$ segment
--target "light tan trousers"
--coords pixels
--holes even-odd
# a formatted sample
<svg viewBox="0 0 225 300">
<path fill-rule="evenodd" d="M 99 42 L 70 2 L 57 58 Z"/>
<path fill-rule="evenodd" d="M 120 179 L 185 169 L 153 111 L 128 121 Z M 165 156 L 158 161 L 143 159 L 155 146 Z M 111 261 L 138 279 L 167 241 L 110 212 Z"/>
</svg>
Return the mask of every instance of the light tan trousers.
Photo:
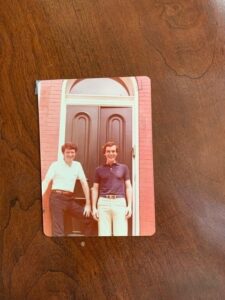
<svg viewBox="0 0 225 300">
<path fill-rule="evenodd" d="M 127 236 L 128 234 L 128 224 L 125 214 L 126 216 L 126 202 L 125 198 L 107 199 L 109 198 L 100 197 L 98 200 L 98 211 L 99 215 L 98 228 L 98 235 L 101 236 Z"/>
</svg>

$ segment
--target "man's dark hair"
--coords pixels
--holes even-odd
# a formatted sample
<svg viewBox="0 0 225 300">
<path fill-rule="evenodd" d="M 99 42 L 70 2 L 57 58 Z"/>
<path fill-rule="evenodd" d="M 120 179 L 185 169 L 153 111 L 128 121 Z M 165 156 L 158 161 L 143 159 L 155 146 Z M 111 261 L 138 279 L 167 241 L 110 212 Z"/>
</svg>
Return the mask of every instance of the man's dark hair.
<svg viewBox="0 0 225 300">
<path fill-rule="evenodd" d="M 71 150 L 75 150 L 76 153 L 78 149 L 76 144 L 69 142 L 67 143 L 64 144 L 64 146 L 63 144 L 61 148 L 63 155 L 65 151 L 67 149 Z"/>
<path fill-rule="evenodd" d="M 118 154 L 119 149 L 117 144 L 116 143 L 112 141 L 110 141 L 106 142 L 102 147 L 102 151 L 104 155 L 106 151 L 106 147 L 111 147 L 115 145 L 116 147 L 116 151 Z"/>
</svg>

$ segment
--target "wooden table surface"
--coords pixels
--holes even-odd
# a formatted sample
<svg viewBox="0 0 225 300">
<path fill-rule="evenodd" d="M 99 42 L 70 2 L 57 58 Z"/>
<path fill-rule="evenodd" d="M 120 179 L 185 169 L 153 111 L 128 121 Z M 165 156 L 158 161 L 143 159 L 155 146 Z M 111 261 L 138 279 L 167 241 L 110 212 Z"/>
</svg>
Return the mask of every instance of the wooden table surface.
<svg viewBox="0 0 225 300">
<path fill-rule="evenodd" d="M 1 56 L 0 87 L 0 145 L 1 149 L 0 162 L 1 169 L 0 206 L 0 299 L 178 299 L 225 299 L 225 293 L 225 117 L 225 4 L 223 0 L 170 0 L 122 0 L 34 0 L 0 1 L 0 52 Z M 153 128 L 156 216 L 156 233 L 153 237 L 103 238 L 46 238 L 42 232 L 38 114 L 37 98 L 34 94 L 34 81 L 40 79 L 128 76 L 130 75 L 148 75 L 152 81 Z"/>
</svg>

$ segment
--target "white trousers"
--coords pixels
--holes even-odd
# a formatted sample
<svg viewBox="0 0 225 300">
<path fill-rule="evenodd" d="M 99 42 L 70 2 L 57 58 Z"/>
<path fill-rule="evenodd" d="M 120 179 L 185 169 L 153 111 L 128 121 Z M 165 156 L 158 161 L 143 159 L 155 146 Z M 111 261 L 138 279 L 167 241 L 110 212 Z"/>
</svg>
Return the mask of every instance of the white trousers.
<svg viewBox="0 0 225 300">
<path fill-rule="evenodd" d="M 128 224 L 125 214 L 126 216 L 126 202 L 125 198 L 107 199 L 109 198 L 100 197 L 98 200 L 98 211 L 99 215 L 98 228 L 98 235 L 101 236 L 127 236 L 128 234 Z"/>
</svg>

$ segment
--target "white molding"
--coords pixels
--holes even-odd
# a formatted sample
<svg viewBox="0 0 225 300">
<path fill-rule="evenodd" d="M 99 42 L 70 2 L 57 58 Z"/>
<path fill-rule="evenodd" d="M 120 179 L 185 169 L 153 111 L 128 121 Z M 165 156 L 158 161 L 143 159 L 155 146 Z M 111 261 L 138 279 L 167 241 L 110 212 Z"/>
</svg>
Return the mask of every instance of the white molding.
<svg viewBox="0 0 225 300">
<path fill-rule="evenodd" d="M 65 141 L 65 137 L 66 119 L 66 107 L 65 102 L 66 104 L 65 97 L 65 93 L 67 84 L 67 80 L 63 80 L 62 86 L 61 97 L 60 115 L 59 130 L 59 135 L 58 152 L 58 160 L 63 159 L 63 156 L 61 151 L 61 147 L 64 143 Z"/>
<path fill-rule="evenodd" d="M 132 127 L 133 137 L 133 146 L 135 150 L 135 159 L 133 159 L 133 176 L 132 180 L 135 185 L 133 192 L 133 214 L 132 235 L 135 236 L 139 236 L 140 232 L 140 224 L 139 203 L 139 100 L 138 87 L 137 82 L 135 77 L 131 77 L 132 84 L 134 91 L 134 97 L 133 118 Z"/>
<path fill-rule="evenodd" d="M 60 118 L 59 138 L 58 155 L 58 159 L 62 159 L 61 146 L 65 140 L 66 116 L 66 111 L 67 105 L 83 105 L 94 106 L 127 107 L 132 107 L 132 146 L 135 150 L 135 158 L 132 158 L 132 171 L 133 176 L 132 180 L 133 184 L 133 207 L 132 230 L 132 236 L 138 236 L 140 232 L 139 199 L 139 123 L 138 86 L 135 77 L 130 77 L 126 79 L 131 80 L 132 86 L 134 90 L 134 96 L 115 96 L 93 95 L 86 95 L 66 94 L 66 89 L 68 80 L 63 80 L 62 89 L 61 99 Z"/>
<path fill-rule="evenodd" d="M 74 98 L 74 99 L 78 98 L 85 99 L 89 98 L 96 99 L 94 98 L 99 99 L 107 99 L 105 98 L 113 100 L 114 99 L 129 99 L 134 97 L 132 96 L 122 96 L 114 95 L 116 96 L 112 95 L 103 95 L 99 94 L 101 95 L 93 94 L 95 95 L 85 94 L 66 94 L 65 97 L 70 99 Z"/>
<path fill-rule="evenodd" d="M 93 98 L 89 97 L 85 99 L 83 99 L 79 97 L 75 98 L 77 99 L 67 98 L 66 100 L 66 104 L 69 105 L 82 105 L 95 106 L 99 106 L 106 107 L 104 106 L 119 107 L 125 107 L 127 106 L 132 107 L 134 102 L 134 97 L 133 97 L 129 99 L 113 99 L 113 102 L 112 100 L 108 98 L 102 99 L 98 99 L 94 97 Z"/>
</svg>

